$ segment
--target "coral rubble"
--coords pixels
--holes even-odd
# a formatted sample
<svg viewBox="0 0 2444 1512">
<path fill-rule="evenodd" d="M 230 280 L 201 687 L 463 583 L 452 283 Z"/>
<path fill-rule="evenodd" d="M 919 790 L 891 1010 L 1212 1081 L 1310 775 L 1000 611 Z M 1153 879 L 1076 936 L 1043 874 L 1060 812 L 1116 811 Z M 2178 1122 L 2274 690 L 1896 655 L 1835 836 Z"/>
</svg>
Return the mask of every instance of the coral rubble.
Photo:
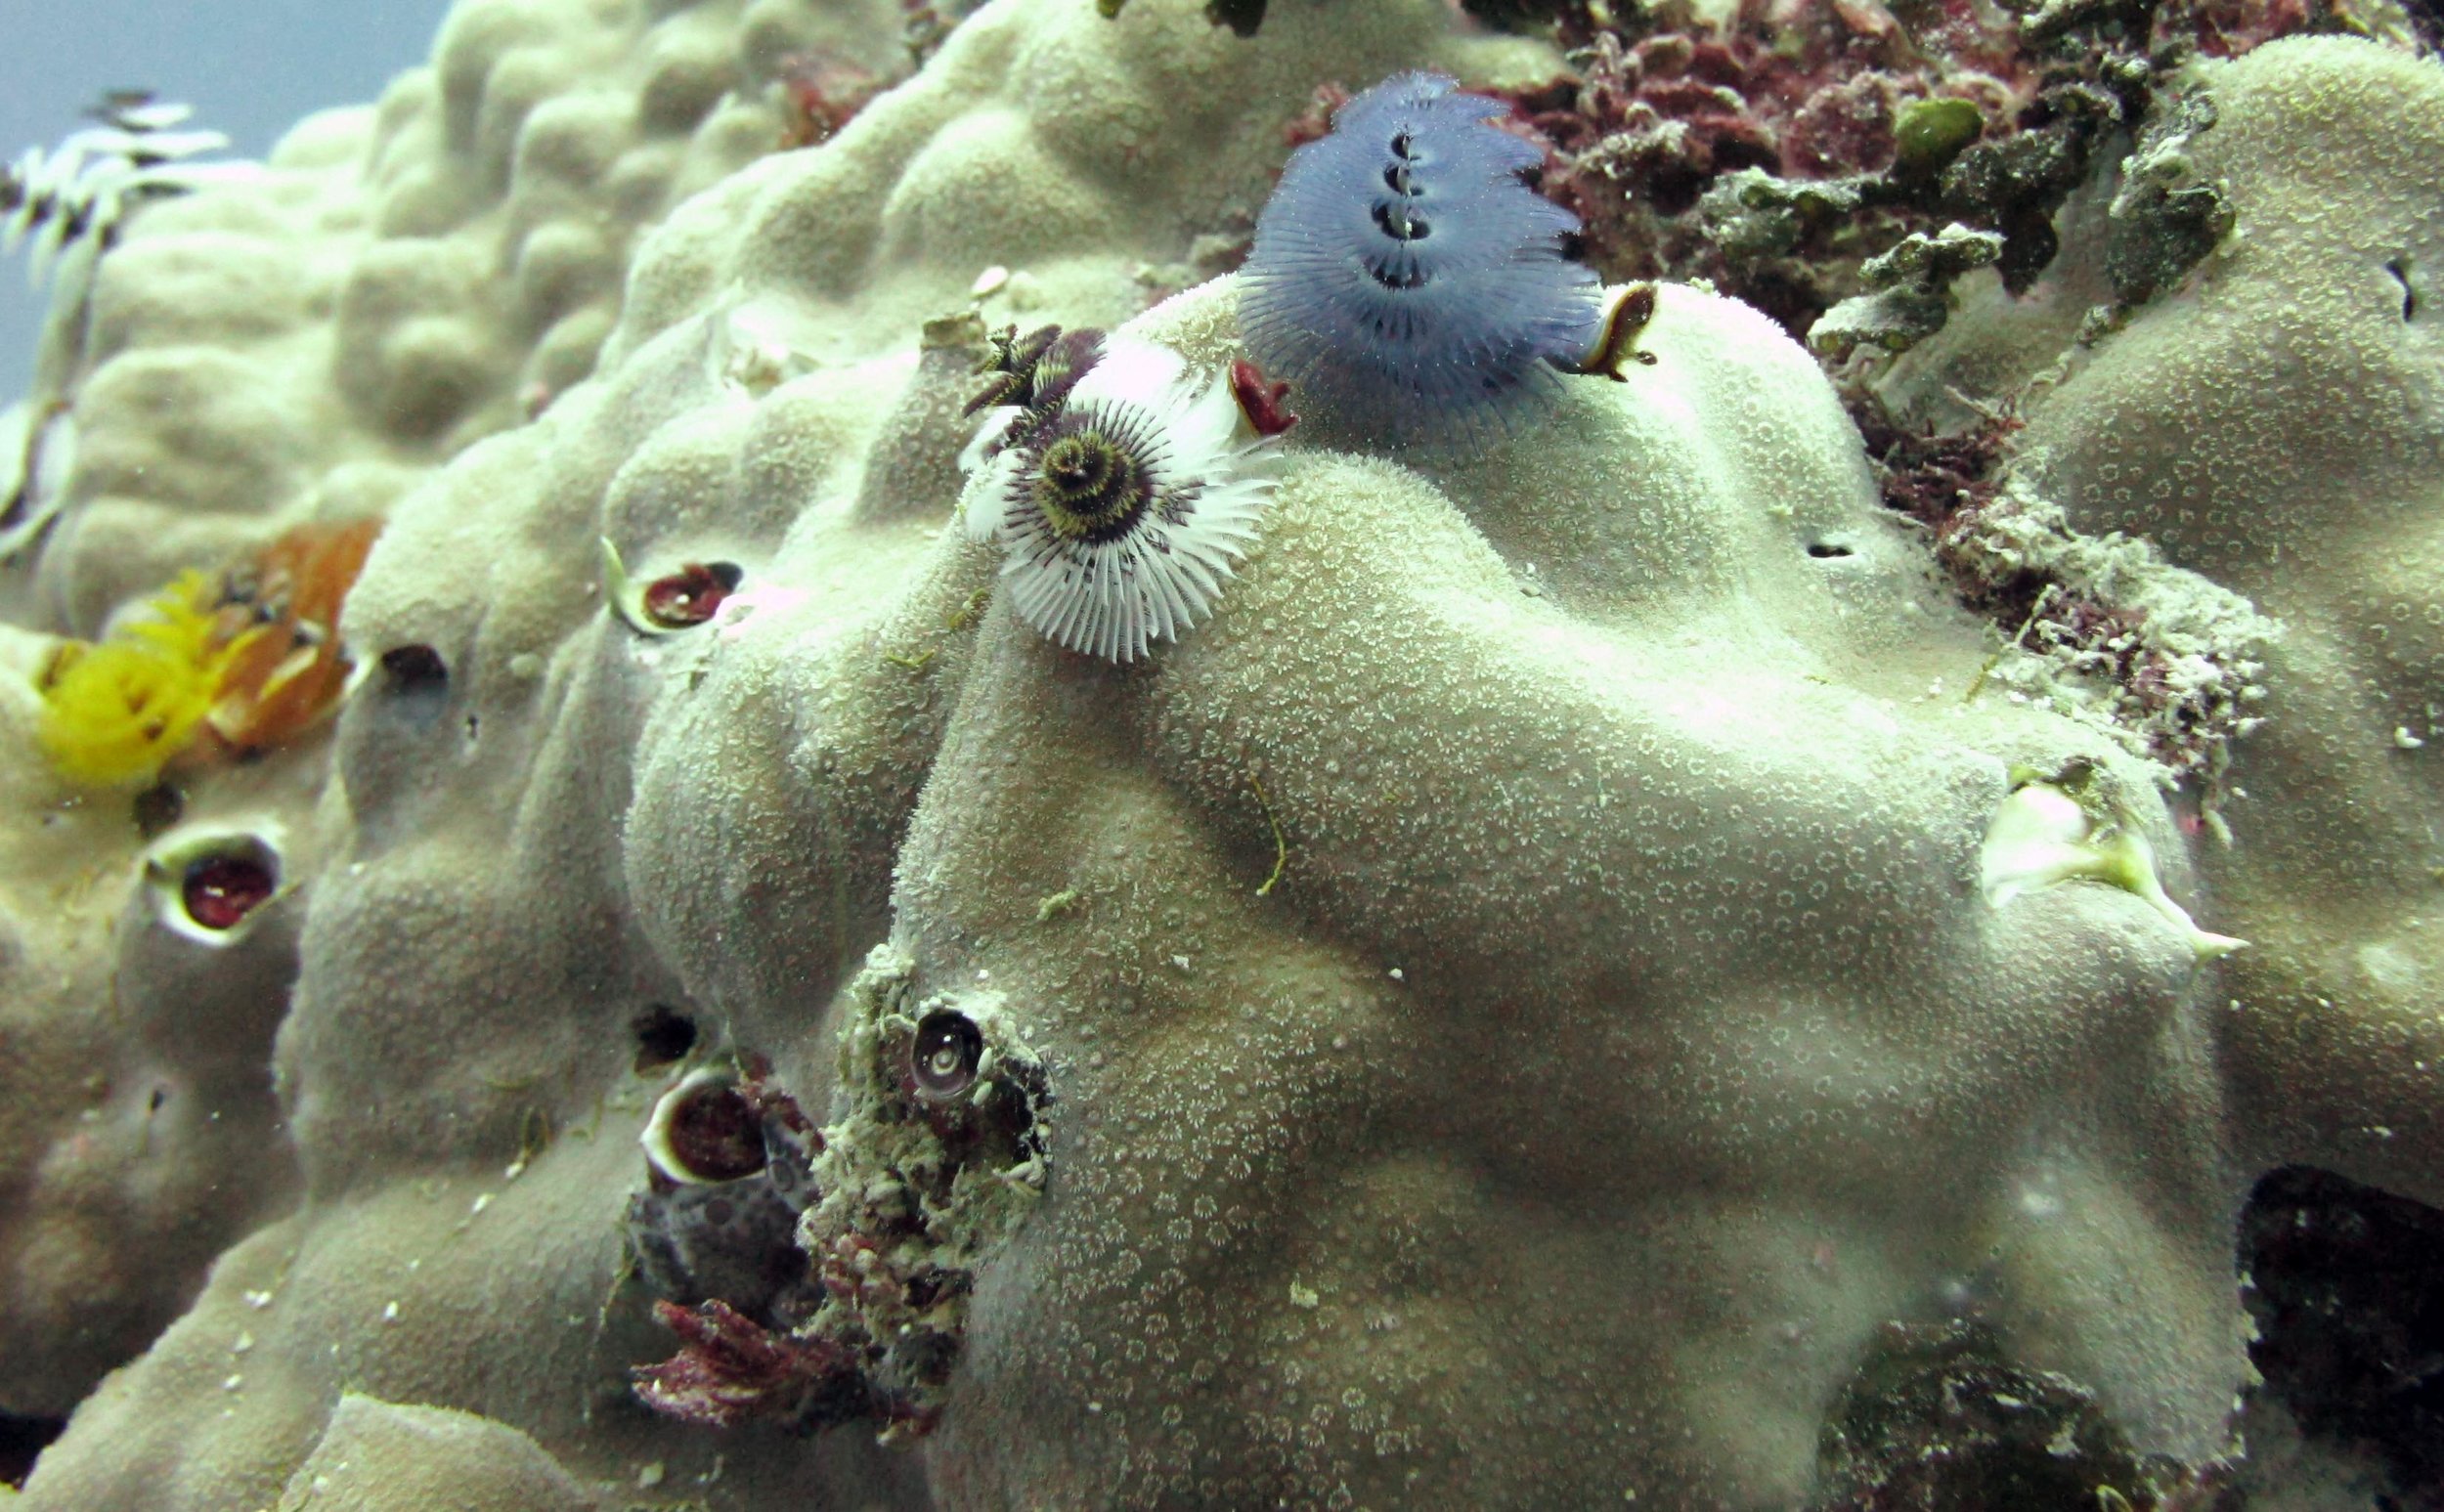
<svg viewBox="0 0 2444 1512">
<path fill-rule="evenodd" d="M 2318 1311 L 2397 1306 L 2444 1190 L 2436 931 L 2440 629 L 2444 77 L 2411 16 L 2272 3 L 1667 5 L 817 0 L 459 0 L 433 52 L 373 106 L 304 122 L 256 174 L 137 207 L 54 308 L 34 394 L 0 428 L 12 479 L 0 527 L 0 1447 L 27 1509 L 1861 1506 L 2219 1506 L 2366 1407 L 2391 1434 L 2368 1477 L 2422 1475 L 2420 1317 L 2343 1327 L 2318 1369 Z M 1295 418 L 1307 394 L 1250 362 L 1231 252 L 1332 101 L 1416 70 L 1508 104 L 1513 156 L 1584 223 L 1582 256 L 1613 281 L 1593 353 L 1549 366 L 1549 400 L 1472 450 L 1413 454 Z M 1262 521 L 1202 561 L 1192 634 L 1063 635 L 966 522 L 1156 496 L 1179 520 L 1253 479 L 1156 466 L 1193 410 L 1192 457 L 1263 452 Z M 1096 350 L 1195 380 L 1117 447 L 1050 458 Z M 2356 1288 L 2321 1272 L 2310 1227 L 2385 1263 Z M 158 683 L 71 682 L 121 647 Z M 1390 187 L 1432 231 L 1432 176 Z"/>
</svg>

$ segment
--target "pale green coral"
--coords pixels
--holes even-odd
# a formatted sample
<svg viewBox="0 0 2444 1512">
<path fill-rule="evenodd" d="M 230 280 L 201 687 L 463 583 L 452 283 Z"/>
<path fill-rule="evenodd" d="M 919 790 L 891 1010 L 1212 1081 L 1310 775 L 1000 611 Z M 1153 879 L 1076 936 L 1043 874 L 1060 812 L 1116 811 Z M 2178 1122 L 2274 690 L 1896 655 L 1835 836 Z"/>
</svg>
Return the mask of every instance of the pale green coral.
<svg viewBox="0 0 2444 1512">
<path fill-rule="evenodd" d="M 2269 725 L 2237 742 L 2233 850 L 2201 861 L 2118 707 L 2067 713 L 2025 668 L 1979 688 L 1994 637 L 1937 583 L 1925 541 L 1880 506 L 1854 429 L 1811 358 L 1747 306 L 1667 285 L 1622 382 L 1570 379 L 1549 423 L 1479 458 L 1424 469 L 1288 442 L 1266 531 L 1209 625 L 1131 670 L 1071 656 L 1017 621 L 952 518 L 962 317 L 1113 324 L 1208 365 L 1239 355 L 1228 278 L 1138 315 L 1136 274 L 1257 202 L 1314 82 L 1420 66 L 1529 81 L 1557 62 L 1535 43 L 1456 36 L 1436 0 L 1281 7 L 1252 41 L 1212 28 L 1194 0 L 992 4 L 822 148 L 756 156 L 756 59 L 888 8 L 710 0 L 614 23 L 576 0 L 471 0 L 384 113 L 380 223 L 413 246 L 333 232 L 335 316 L 234 309 L 97 346 L 78 409 L 98 463 L 25 602 L 106 608 L 134 591 L 109 551 L 193 491 L 221 531 L 248 467 L 180 459 L 158 497 L 112 505 L 168 447 L 139 395 L 208 393 L 223 370 L 350 425 L 303 435 L 287 407 L 206 408 L 195 423 L 343 493 L 375 454 L 416 473 L 347 611 L 377 664 L 341 715 L 332 769 L 256 774 L 301 835 L 294 1005 L 261 982 L 280 914 L 231 951 L 212 1013 L 283 1008 L 277 1052 L 223 1023 L 209 1043 L 256 1078 L 272 1063 L 304 1197 L 234 1244 L 157 1343 L 86 1398 L 20 1500 L 30 1507 L 257 1512 L 345 1455 L 430 1443 L 434 1464 L 552 1499 L 773 1506 L 1423 1505 L 1794 1505 L 1813 1491 L 1821 1426 L 1895 1320 L 1976 1316 L 2011 1366 L 2073 1379 L 2137 1453 L 2213 1459 L 2248 1371 L 2230 1235 L 2248 1179 L 2271 1162 L 2315 1157 L 2430 1195 L 2444 1153 L 2413 1057 L 2431 1012 L 2408 906 L 2303 917 L 2361 883 L 2407 906 L 2423 788 L 2389 730 L 2428 717 L 2328 668 L 2418 678 L 2386 653 L 2426 635 L 2380 540 L 2419 493 L 2430 399 L 2374 238 L 2426 277 L 2436 177 L 2423 140 L 2338 136 L 2355 208 L 2330 228 L 2291 167 L 2301 111 L 2355 123 L 2434 77 L 2363 44 L 2318 43 L 2228 71 L 2191 166 L 2231 181 L 2237 231 L 2187 296 L 2151 303 L 2031 415 L 2027 486 L 2093 535 L 2129 489 L 2181 567 L 2264 596 L 2294 631 L 2268 659 Z M 842 1135 L 817 1241 L 852 1234 L 939 1150 L 901 1117 L 895 1034 L 947 1005 L 1042 1067 L 1044 1148 L 909 1205 L 974 1278 L 960 1307 L 919 1319 L 960 1339 L 934 1434 L 887 1459 L 861 1431 L 712 1433 L 644 1412 L 627 1371 L 676 1349 L 621 1274 L 621 1222 L 664 1072 L 639 1072 L 633 1022 L 652 1004 L 685 1015 Z M 137 897 L 136 844 L 15 827 L 8 916 L 70 991 L 33 999 L 53 1028 L 105 992 L 104 908 L 40 931 L 45 886 L 108 855 L 111 910 Z M 605 603 L 604 540 L 629 564 L 735 563 L 739 589 L 713 620 L 646 637 Z M 2258 644 L 2252 612 L 2065 528 L 2017 544 L 2134 582 L 2180 634 Z M 105 266 L 95 309 L 153 310 L 181 230 L 307 212 L 201 195 Z M 489 257 L 528 205 L 616 216 L 563 318 L 546 268 Z M 2239 336 L 2270 325 L 2339 376 L 2383 377 L 2381 419 L 2317 418 Z M 2251 520 L 2180 521 L 2205 436 L 2266 479 Z M 442 359 L 506 279 L 546 335 Z M 121 975 L 152 1028 L 174 1022 L 175 938 L 152 938 Z M 16 1148 L 66 1147 L 80 1109 L 47 1082 Z M 343 210 L 371 193 L 334 151 L 287 192 Z M 512 429 L 509 374 L 569 377 L 600 367 Z M 1933 365 L 1993 308 L 1975 302 L 1910 358 Z M 2350 455 L 2362 492 L 2284 490 Z M 377 360 L 332 396 L 326 339 Z M 413 398 L 414 433 L 375 435 L 376 395 Z M 227 1172 L 227 1154 L 187 1131 L 181 1174 Z M 2268 561 L 2309 555 L 2296 616 Z M 2324 868 L 2313 900 L 2279 875 L 2284 859 Z M 2306 258 L 2297 315 L 2269 290 Z M 256 1107 L 267 1170 L 287 1145 Z M 2227 406 L 2208 375 L 2255 375 Z"/>
</svg>

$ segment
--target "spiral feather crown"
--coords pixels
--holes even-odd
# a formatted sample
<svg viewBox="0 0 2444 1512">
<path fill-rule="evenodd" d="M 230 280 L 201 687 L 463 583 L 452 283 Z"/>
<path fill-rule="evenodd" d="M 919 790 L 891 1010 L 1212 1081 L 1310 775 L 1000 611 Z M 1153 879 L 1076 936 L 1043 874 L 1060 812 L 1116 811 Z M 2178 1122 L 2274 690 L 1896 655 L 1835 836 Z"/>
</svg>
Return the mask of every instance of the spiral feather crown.
<svg viewBox="0 0 2444 1512">
<path fill-rule="evenodd" d="M 1556 387 L 1555 365 L 1574 365 L 1591 349 L 1600 326 L 1598 280 L 1564 253 L 1579 219 L 1530 189 L 1523 177 L 1542 161 L 1537 147 L 1490 122 L 1506 109 L 1499 101 L 1461 92 L 1448 76 L 1413 72 L 1381 82 L 1344 105 L 1330 135 L 1295 151 L 1262 215 L 1242 280 L 1240 322 L 1248 348 L 1270 376 L 1287 379 L 1336 431 L 1398 444 L 1477 444 L 1513 430 L 1523 409 Z"/>
</svg>

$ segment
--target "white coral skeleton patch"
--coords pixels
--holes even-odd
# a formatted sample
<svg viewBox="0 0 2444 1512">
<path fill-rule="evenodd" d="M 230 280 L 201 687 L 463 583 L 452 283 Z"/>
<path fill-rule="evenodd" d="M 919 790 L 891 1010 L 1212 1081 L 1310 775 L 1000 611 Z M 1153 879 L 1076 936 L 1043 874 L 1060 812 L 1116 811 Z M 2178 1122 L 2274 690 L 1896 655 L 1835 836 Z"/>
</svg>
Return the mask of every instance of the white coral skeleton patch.
<svg viewBox="0 0 2444 1512">
<path fill-rule="evenodd" d="M 1057 408 L 1046 410 L 1005 407 L 988 412 L 966 460 L 977 472 L 966 497 L 966 520 L 975 540 L 998 539 L 1008 555 L 1001 574 L 1018 617 L 1065 647 L 1122 664 L 1144 657 L 1155 639 L 1174 639 L 1209 616 L 1236 562 L 1246 553 L 1274 482 L 1256 454 L 1268 440 L 1247 434 L 1231 386 L 1212 373 L 1191 374 L 1179 355 L 1157 346 L 1113 336 Z"/>
</svg>

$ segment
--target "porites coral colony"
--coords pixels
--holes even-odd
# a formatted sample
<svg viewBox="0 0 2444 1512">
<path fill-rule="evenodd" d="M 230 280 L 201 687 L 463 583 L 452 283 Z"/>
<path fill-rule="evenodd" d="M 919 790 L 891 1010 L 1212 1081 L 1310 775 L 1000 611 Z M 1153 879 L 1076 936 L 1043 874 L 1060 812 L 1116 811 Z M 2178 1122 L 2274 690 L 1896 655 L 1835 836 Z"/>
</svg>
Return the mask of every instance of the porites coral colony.
<svg viewBox="0 0 2444 1512">
<path fill-rule="evenodd" d="M 1458 91 L 1455 80 L 1428 72 L 1391 77 L 1348 102 L 1330 135 L 1295 151 L 1262 215 L 1242 280 L 1240 324 L 1251 353 L 1271 377 L 1288 380 L 1333 432 L 1406 447 L 1447 442 L 1464 450 L 1511 431 L 1523 406 L 1552 388 L 1556 367 L 1578 367 L 1600 334 L 1599 284 L 1594 274 L 1565 254 L 1578 217 L 1537 194 L 1522 179 L 1544 160 L 1537 146 L 1491 123 L 1508 109 L 1502 102 Z"/>
</svg>

